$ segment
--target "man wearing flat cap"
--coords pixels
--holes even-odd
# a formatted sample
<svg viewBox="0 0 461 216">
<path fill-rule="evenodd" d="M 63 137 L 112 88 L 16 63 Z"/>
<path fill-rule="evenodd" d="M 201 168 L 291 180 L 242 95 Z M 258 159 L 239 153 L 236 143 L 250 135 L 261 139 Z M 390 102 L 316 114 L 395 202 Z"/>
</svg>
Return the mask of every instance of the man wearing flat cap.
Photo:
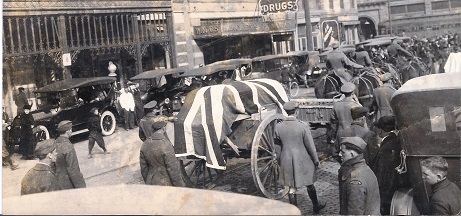
<svg viewBox="0 0 461 216">
<path fill-rule="evenodd" d="M 374 173 L 366 163 L 363 157 L 363 153 L 367 145 L 364 140 L 359 137 L 346 137 L 341 140 L 341 150 L 340 154 L 342 162 L 338 175 L 340 203 L 340 215 L 380 215 L 380 194 L 377 179 Z"/>
<path fill-rule="evenodd" d="M 368 112 L 368 108 L 362 107 L 354 107 L 350 110 L 353 121 L 350 126 L 342 130 L 338 131 L 337 138 L 335 145 L 335 148 L 339 150 L 341 140 L 345 137 L 359 137 L 363 139 L 367 143 L 367 147 L 365 149 L 363 154 L 366 162 L 370 167 L 372 167 L 374 159 L 378 151 L 379 147 L 380 138 L 372 131 L 366 127 L 366 116 Z"/>
<path fill-rule="evenodd" d="M 297 119 L 294 115 L 298 104 L 294 101 L 287 101 L 283 107 L 288 115 L 283 121 L 275 125 L 275 139 L 279 141 L 282 147 L 281 148 L 280 157 L 279 161 L 282 172 L 280 179 L 282 184 L 290 188 L 288 196 L 291 204 L 297 205 L 297 188 L 306 187 L 309 196 L 313 204 L 313 209 L 314 213 L 317 213 L 327 205 L 319 202 L 314 184 L 316 180 L 316 171 L 319 165 L 319 161 L 309 125 Z"/>
<path fill-rule="evenodd" d="M 371 111 L 375 113 L 375 122 L 379 119 L 384 116 L 391 116 L 393 115 L 393 111 L 390 105 L 390 101 L 392 96 L 396 90 L 393 86 L 392 83 L 392 74 L 390 73 L 386 73 L 381 76 L 381 80 L 384 84 L 374 89 L 373 94 L 373 101 L 371 107 Z"/>
<path fill-rule="evenodd" d="M 57 155 L 56 148 L 55 140 L 51 139 L 47 139 L 38 143 L 35 150 L 35 155 L 38 157 L 39 161 L 34 167 L 29 170 L 22 180 L 21 185 L 21 195 L 31 194 L 45 192 L 61 190 L 61 186 L 59 185 L 57 177 L 52 169 L 51 165 L 56 162 Z"/>
<path fill-rule="evenodd" d="M 19 153 L 23 155 L 21 159 L 27 160 L 31 160 L 35 159 L 34 154 L 35 142 L 32 129 L 33 129 L 35 124 L 33 116 L 30 112 L 31 106 L 27 104 L 23 106 L 23 112 L 14 118 L 12 125 L 13 129 L 13 135 L 14 139 L 19 141 Z"/>
<path fill-rule="evenodd" d="M 326 65 L 329 70 L 333 70 L 335 75 L 340 78 L 342 84 L 343 83 L 348 82 L 352 79 L 352 75 L 348 72 L 346 71 L 345 67 L 356 68 L 361 69 L 359 68 L 363 68 L 363 66 L 355 63 L 350 60 L 349 59 L 342 51 L 338 49 L 340 45 L 336 42 L 332 44 L 333 51 L 328 54 L 326 60 Z"/>
<path fill-rule="evenodd" d="M 149 185 L 172 186 L 184 187 L 185 183 L 182 178 L 179 162 L 176 158 L 172 143 L 171 143 L 166 134 L 166 127 L 169 117 L 161 115 L 154 118 L 150 119 L 151 125 L 152 135 L 145 140 L 140 150 L 140 170 L 145 184 Z"/>
<path fill-rule="evenodd" d="M 72 122 L 67 120 L 63 120 L 58 124 L 57 129 L 60 135 L 56 140 L 56 150 L 58 154 L 56 164 L 56 173 L 60 184 L 62 189 L 85 188 L 86 184 L 82 174 L 79 167 L 79 164 L 75 149 L 69 139 L 72 132 Z"/>
<path fill-rule="evenodd" d="M 331 119 L 332 127 L 336 129 L 336 133 L 334 137 L 336 139 L 338 139 L 337 134 L 342 130 L 351 126 L 351 124 L 353 121 L 351 114 L 351 108 L 356 107 L 361 107 L 363 106 L 354 99 L 354 91 L 356 87 L 353 83 L 348 82 L 343 84 L 340 92 L 344 94 L 344 98 L 334 103 L 332 115 Z M 334 152 L 339 152 L 339 149 L 332 149 L 332 157 L 337 157 Z"/>
</svg>

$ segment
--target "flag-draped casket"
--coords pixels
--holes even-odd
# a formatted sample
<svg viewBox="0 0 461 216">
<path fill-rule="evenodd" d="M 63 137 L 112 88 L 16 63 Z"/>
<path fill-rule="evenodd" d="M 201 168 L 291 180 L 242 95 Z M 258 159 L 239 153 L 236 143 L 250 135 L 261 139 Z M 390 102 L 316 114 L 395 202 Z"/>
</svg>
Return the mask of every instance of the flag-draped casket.
<svg viewBox="0 0 461 216">
<path fill-rule="evenodd" d="M 268 106 L 274 107 L 278 113 L 286 114 L 283 109 L 283 105 L 288 99 L 285 91 L 282 86 L 278 81 L 270 79 L 258 79 L 247 81 L 232 81 L 225 84 L 209 86 L 194 90 L 187 95 L 183 106 L 178 114 L 175 123 L 174 145 L 176 157 L 193 156 L 206 160 L 206 166 L 217 169 L 225 169 L 225 163 L 220 145 L 231 132 L 231 125 L 243 117 L 249 117 Z M 238 134 L 238 136 L 253 136 L 253 134 Z"/>
</svg>

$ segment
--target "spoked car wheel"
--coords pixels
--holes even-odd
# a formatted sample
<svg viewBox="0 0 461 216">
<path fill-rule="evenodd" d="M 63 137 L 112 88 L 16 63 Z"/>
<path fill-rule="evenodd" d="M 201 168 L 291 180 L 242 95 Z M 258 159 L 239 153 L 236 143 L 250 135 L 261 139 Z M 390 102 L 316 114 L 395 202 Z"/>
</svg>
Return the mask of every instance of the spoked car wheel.
<svg viewBox="0 0 461 216">
<path fill-rule="evenodd" d="M 297 82 L 291 82 L 291 85 L 289 91 L 290 96 L 293 97 L 297 96 L 297 95 L 299 91 L 299 86 Z"/>
<path fill-rule="evenodd" d="M 110 111 L 107 110 L 102 113 L 101 118 L 100 127 L 101 125 L 102 133 L 105 137 L 106 136 L 113 134 L 115 130 L 116 126 L 116 119 L 114 114 Z"/>
<path fill-rule="evenodd" d="M 45 140 L 50 139 L 50 135 L 48 130 L 45 126 L 41 125 L 37 126 L 37 128 L 38 129 L 36 133 L 35 132 L 36 141 L 39 142 Z"/>
<path fill-rule="evenodd" d="M 279 181 L 279 178 L 282 173 L 281 168 L 278 162 L 278 158 L 280 153 L 280 146 L 276 145 L 274 140 L 275 136 L 275 125 L 283 119 L 283 115 L 275 115 L 268 117 L 261 122 L 255 134 L 252 145 L 251 152 L 251 169 L 254 181 L 259 189 L 266 197 L 274 199 L 279 199 L 283 197 L 288 193 L 289 187 L 281 185 Z"/>
<path fill-rule="evenodd" d="M 187 186 L 195 188 L 204 188 L 209 189 L 213 188 L 216 184 L 217 180 L 222 176 L 223 171 L 207 167 L 205 160 L 199 159 L 186 159 L 184 160 L 180 160 L 180 165 L 182 174 Z"/>
</svg>

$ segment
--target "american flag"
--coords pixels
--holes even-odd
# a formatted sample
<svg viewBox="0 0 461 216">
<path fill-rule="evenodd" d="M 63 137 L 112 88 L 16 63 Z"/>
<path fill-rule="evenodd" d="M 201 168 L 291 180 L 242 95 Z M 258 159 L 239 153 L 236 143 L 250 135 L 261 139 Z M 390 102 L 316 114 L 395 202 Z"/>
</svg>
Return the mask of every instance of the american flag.
<svg viewBox="0 0 461 216">
<path fill-rule="evenodd" d="M 178 114 L 175 123 L 174 145 L 176 157 L 193 156 L 206 160 L 206 165 L 211 168 L 224 170 L 226 168 L 220 145 L 226 137 L 232 132 L 231 127 L 234 122 L 244 116 L 248 117 L 252 114 L 257 113 L 266 106 L 270 105 L 275 106 L 279 113 L 287 114 L 283 109 L 283 105 L 288 99 L 287 95 L 283 87 L 278 81 L 270 79 L 258 79 L 247 81 L 233 81 L 225 84 L 209 86 L 194 90 L 187 95 L 183 106 Z M 241 136 L 248 136 L 246 133 Z"/>
</svg>

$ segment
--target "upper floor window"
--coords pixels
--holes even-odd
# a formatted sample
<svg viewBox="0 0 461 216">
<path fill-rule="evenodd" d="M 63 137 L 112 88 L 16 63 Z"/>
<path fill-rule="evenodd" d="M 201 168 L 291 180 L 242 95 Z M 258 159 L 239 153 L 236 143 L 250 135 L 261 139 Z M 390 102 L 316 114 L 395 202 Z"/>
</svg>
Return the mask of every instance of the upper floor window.
<svg viewBox="0 0 461 216">
<path fill-rule="evenodd" d="M 447 1 L 437 1 L 439 2 L 434 2 L 430 3 L 432 4 L 432 10 L 448 9 L 449 9 L 449 2 Z"/>
<path fill-rule="evenodd" d="M 329 0 L 329 9 L 333 9 L 332 10 L 334 9 L 334 1 L 333 0 Z"/>
<path fill-rule="evenodd" d="M 355 8 L 355 0 L 350 0 L 350 6 L 351 8 Z"/>
<path fill-rule="evenodd" d="M 406 7 L 405 5 L 402 5 L 398 6 L 391 6 L 391 14 L 396 14 L 405 13 L 406 11 Z"/>
<path fill-rule="evenodd" d="M 456 8 L 461 7 L 461 0 L 450 0 L 451 8 Z"/>
<path fill-rule="evenodd" d="M 320 10 L 324 9 L 323 8 L 323 0 L 316 0 L 317 9 Z"/>
<path fill-rule="evenodd" d="M 340 8 L 343 9 L 344 9 L 344 0 L 340 0 Z"/>
<path fill-rule="evenodd" d="M 408 13 L 415 12 L 424 12 L 425 10 L 425 5 L 424 3 L 421 3 L 417 4 L 411 4 L 407 5 L 407 11 Z"/>
</svg>

